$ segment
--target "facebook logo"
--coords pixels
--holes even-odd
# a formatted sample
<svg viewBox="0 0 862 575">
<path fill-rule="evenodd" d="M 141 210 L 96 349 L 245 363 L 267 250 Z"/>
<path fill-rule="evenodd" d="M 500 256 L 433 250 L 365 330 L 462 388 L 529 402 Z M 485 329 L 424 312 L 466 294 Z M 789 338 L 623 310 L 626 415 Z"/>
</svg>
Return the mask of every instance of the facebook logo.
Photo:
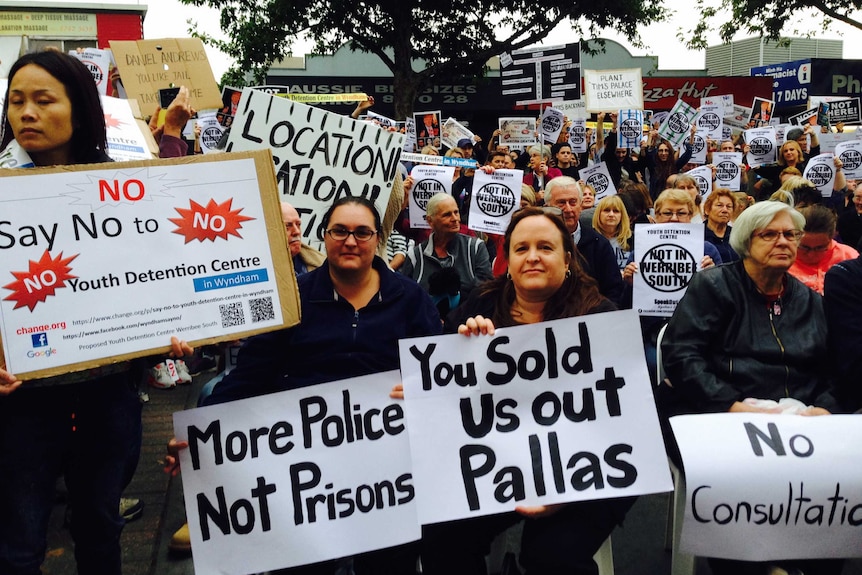
<svg viewBox="0 0 862 575">
<path fill-rule="evenodd" d="M 32 346 L 34 348 L 49 346 L 48 345 L 47 333 L 41 333 L 31 334 Z"/>
</svg>

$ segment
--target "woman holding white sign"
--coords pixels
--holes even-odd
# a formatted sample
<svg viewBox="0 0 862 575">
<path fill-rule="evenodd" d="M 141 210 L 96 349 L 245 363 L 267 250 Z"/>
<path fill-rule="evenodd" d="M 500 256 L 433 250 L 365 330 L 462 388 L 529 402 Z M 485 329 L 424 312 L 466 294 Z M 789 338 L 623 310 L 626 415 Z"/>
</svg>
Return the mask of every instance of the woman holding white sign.
<svg viewBox="0 0 862 575">
<path fill-rule="evenodd" d="M 22 386 L 16 376 L 0 368 L 0 418 L 0 554 L 0 574 L 38 574 L 45 555 L 48 522 L 56 498 L 55 481 L 60 475 L 65 476 L 77 564 L 79 573 L 119 574 L 121 570 L 120 535 L 125 522 L 119 514 L 120 496 L 136 470 L 141 443 L 141 405 L 136 392 L 138 376 L 133 374 L 130 362 L 120 362 L 89 370 L 29 381 Z M 11 67 L 2 120 L 2 155 L 16 163 L 4 162 L 5 167 L 48 166 L 107 162 L 106 129 L 98 92 L 90 72 L 80 61 L 61 52 L 48 50 L 23 56 Z M 179 356 L 192 352 L 186 343 L 172 337 L 173 352 Z"/>
<path fill-rule="evenodd" d="M 451 313 L 446 323 L 465 336 L 494 334 L 495 326 L 511 326 L 614 310 L 616 306 L 601 295 L 596 282 L 582 270 L 571 235 L 556 209 L 527 207 L 515 213 L 506 232 L 504 246 L 509 273 L 487 282 L 474 291 L 465 303 Z M 484 575 L 486 571 L 484 557 L 497 534 L 526 518 L 522 540 L 520 562 L 528 574 L 595 574 L 597 569 L 592 557 L 634 502 L 634 498 L 620 498 L 550 506 L 516 507 L 514 512 L 423 527 L 422 565 L 424 575 Z"/>
</svg>

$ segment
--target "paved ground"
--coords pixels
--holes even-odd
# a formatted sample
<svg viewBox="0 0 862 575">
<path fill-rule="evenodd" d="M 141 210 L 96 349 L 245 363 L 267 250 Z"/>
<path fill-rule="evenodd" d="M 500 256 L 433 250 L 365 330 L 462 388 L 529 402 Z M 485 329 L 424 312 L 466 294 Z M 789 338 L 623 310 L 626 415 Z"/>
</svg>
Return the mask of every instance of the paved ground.
<svg viewBox="0 0 862 575">
<path fill-rule="evenodd" d="M 165 443 L 172 435 L 172 413 L 195 405 L 199 389 L 213 374 L 209 373 L 195 378 L 193 385 L 166 390 L 147 389 L 150 400 L 144 407 L 144 442 L 137 474 L 125 495 L 143 499 L 145 506 L 144 517 L 127 525 L 123 534 L 124 575 L 195 575 L 191 557 L 172 557 L 167 548 L 171 535 L 184 521 L 183 499 L 180 479 L 171 479 L 161 471 Z M 612 535 L 616 575 L 670 574 L 670 553 L 664 550 L 665 515 L 667 510 L 668 493 L 640 498 L 627 517 L 625 526 Z M 72 543 L 68 531 L 62 526 L 64 505 L 58 502 L 52 517 L 48 556 L 43 567 L 44 575 L 75 575 L 75 568 Z M 862 560 L 847 562 L 843 575 L 862 575 Z M 703 560 L 698 562 L 698 575 L 706 575 L 710 571 Z"/>
</svg>

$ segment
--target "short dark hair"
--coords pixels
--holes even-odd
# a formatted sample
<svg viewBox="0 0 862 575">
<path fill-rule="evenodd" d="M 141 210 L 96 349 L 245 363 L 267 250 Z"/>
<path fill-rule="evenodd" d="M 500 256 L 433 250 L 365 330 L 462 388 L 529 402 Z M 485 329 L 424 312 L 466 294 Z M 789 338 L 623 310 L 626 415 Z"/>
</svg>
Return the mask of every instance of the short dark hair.
<svg viewBox="0 0 862 575">
<path fill-rule="evenodd" d="M 53 49 L 25 54 L 11 66 L 8 76 L 8 82 L 2 114 L 2 140 L 0 140 L 0 149 L 5 148 L 15 137 L 8 120 L 7 113 L 9 102 L 9 89 L 16 73 L 28 64 L 39 66 L 64 85 L 67 95 L 71 101 L 73 130 L 70 149 L 75 163 L 88 163 L 98 161 L 100 157 L 99 151 L 107 152 L 107 140 L 104 114 L 96 85 L 90 72 L 78 59 Z"/>
<path fill-rule="evenodd" d="M 490 165 L 493 159 L 498 156 L 507 157 L 508 155 L 507 153 L 499 150 L 495 150 L 488 153 L 486 164 Z"/>
<path fill-rule="evenodd" d="M 382 227 L 381 218 L 373 202 L 363 197 L 357 196 L 343 196 L 334 202 L 325 213 L 322 219 L 323 230 L 328 229 L 330 220 L 334 211 L 340 206 L 352 204 L 362 206 L 368 209 L 373 215 L 374 219 L 375 231 L 382 232 Z"/>
</svg>

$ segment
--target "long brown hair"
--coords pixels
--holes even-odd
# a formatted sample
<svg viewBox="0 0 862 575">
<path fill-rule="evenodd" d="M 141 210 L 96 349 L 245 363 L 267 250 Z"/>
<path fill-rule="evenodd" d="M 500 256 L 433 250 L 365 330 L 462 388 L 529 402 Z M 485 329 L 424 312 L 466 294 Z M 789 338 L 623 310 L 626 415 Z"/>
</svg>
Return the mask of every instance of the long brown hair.
<svg viewBox="0 0 862 575">
<path fill-rule="evenodd" d="M 545 303 L 542 319 L 549 320 L 579 316 L 589 313 L 604 301 L 604 297 L 600 294 L 596 280 L 586 273 L 580 261 L 581 256 L 561 216 L 552 213 L 547 209 L 536 207 L 525 207 L 514 214 L 505 234 L 503 249 L 508 260 L 511 237 L 519 223 L 529 217 L 543 217 L 552 222 L 561 235 L 564 251 L 569 254 L 569 272 L 562 285 Z M 511 326 L 520 323 L 511 315 L 511 308 L 516 295 L 513 283 L 506 274 L 484 283 L 480 287 L 480 293 L 482 297 L 490 296 L 496 299 L 493 320 L 497 326 Z"/>
</svg>

